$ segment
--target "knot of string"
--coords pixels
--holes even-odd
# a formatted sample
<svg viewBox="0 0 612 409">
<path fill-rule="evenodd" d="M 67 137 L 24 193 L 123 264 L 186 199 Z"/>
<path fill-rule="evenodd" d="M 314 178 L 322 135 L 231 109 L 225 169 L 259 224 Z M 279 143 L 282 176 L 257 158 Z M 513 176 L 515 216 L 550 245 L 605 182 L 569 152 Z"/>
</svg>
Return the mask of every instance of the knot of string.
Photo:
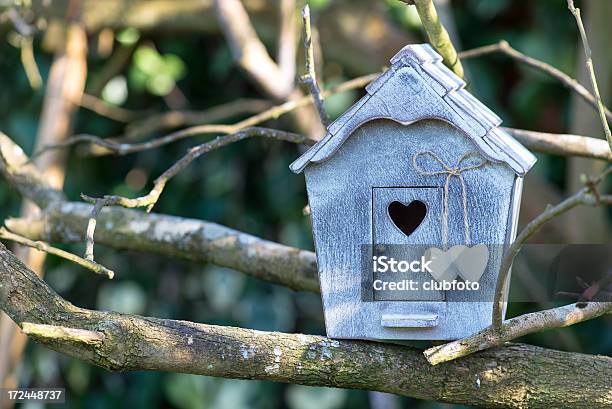
<svg viewBox="0 0 612 409">
<path fill-rule="evenodd" d="M 421 174 L 427 176 L 446 175 L 444 186 L 443 199 L 442 226 L 442 236 L 444 249 L 446 250 L 448 246 L 448 200 L 450 183 L 452 178 L 456 177 L 460 182 L 462 194 L 463 216 L 465 240 L 465 245 L 470 246 L 470 236 L 468 215 L 467 208 L 467 192 L 463 172 L 479 168 L 485 165 L 488 161 L 473 150 L 462 155 L 455 166 L 450 166 L 446 163 L 435 153 L 429 150 L 424 150 L 414 154 L 412 158 L 412 163 L 415 170 Z M 418 162 L 419 158 L 430 158 L 430 163 L 429 170 L 422 167 Z"/>
</svg>

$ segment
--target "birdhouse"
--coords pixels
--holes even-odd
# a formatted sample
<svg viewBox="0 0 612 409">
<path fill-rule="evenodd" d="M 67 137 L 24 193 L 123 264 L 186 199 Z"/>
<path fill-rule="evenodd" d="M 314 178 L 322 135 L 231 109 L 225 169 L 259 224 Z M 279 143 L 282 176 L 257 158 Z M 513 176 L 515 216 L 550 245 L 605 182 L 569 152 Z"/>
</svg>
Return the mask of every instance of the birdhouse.
<svg viewBox="0 0 612 409">
<path fill-rule="evenodd" d="M 445 340 L 465 337 L 490 325 L 494 290 L 504 251 L 515 238 L 523 177 L 536 161 L 533 155 L 499 127 L 501 119 L 464 89 L 465 82 L 443 65 L 442 58 L 427 44 L 406 46 L 393 57 L 389 69 L 366 87 L 366 94 L 328 127 L 327 135 L 289 166 L 296 173 L 305 172 L 327 333 L 329 337 L 383 340 Z"/>
</svg>

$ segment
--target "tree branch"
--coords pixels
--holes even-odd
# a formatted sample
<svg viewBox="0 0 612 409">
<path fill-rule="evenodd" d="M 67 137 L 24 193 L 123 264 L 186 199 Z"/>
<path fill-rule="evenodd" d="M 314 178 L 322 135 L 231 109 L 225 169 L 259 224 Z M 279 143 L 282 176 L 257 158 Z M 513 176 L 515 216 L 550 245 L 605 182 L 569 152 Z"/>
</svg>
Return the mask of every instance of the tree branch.
<svg viewBox="0 0 612 409">
<path fill-rule="evenodd" d="M 481 56 L 493 53 L 502 53 L 521 63 L 525 64 L 542 72 L 560 81 L 566 87 L 573 91 L 594 108 L 598 110 L 598 99 L 581 84 L 577 80 L 573 78 L 551 65 L 542 61 L 526 55 L 513 48 L 507 41 L 503 40 L 498 43 L 476 48 L 459 53 L 459 57 L 464 60 Z M 604 106 L 605 114 L 608 120 L 612 121 L 612 113 L 608 108 Z"/>
<path fill-rule="evenodd" d="M 608 161 L 612 161 L 612 153 L 606 141 L 602 139 L 570 134 L 560 134 L 548 133 L 511 128 L 502 128 L 526 147 L 536 151 L 555 155 L 566 156 L 577 156 Z"/>
<path fill-rule="evenodd" d="M 22 196 L 30 199 L 43 209 L 51 203 L 61 201 L 65 198 L 62 192 L 51 186 L 47 179 L 42 176 L 36 167 L 25 154 L 21 148 L 17 145 L 6 135 L 0 132 L 0 172 L 9 183 L 19 191 Z"/>
<path fill-rule="evenodd" d="M 191 163 L 203 154 L 212 151 L 229 144 L 255 136 L 265 137 L 275 139 L 296 143 L 304 143 L 310 140 L 307 137 L 283 131 L 266 128 L 252 127 L 224 136 L 215 139 L 192 148 L 187 153 L 164 172 L 154 182 L 154 186 L 146 195 L 132 199 L 119 196 L 114 196 L 108 195 L 103 197 L 103 206 L 117 205 L 129 208 L 145 207 L 148 213 L 150 212 L 162 193 L 167 182 Z M 99 199 L 83 196 L 83 198 L 91 203 L 98 203 Z"/>
<path fill-rule="evenodd" d="M 45 146 L 33 154 L 32 158 L 42 155 L 48 151 L 65 148 L 72 145 L 84 142 L 88 142 L 105 148 L 104 152 L 96 152 L 97 156 L 112 153 L 123 155 L 160 147 L 183 139 L 212 133 L 223 134 L 229 134 L 238 132 L 246 128 L 255 126 L 269 120 L 276 119 L 301 107 L 307 106 L 313 103 L 313 96 L 307 95 L 278 105 L 231 125 L 215 124 L 207 124 L 190 127 L 177 131 L 162 137 L 139 143 L 128 143 L 108 138 L 101 138 L 97 136 L 84 134 L 75 136 L 62 143 Z M 322 92 L 323 97 L 363 87 L 376 78 L 380 73 L 376 73 L 355 78 Z"/>
<path fill-rule="evenodd" d="M 312 39 L 312 33 L 310 17 L 310 10 L 308 4 L 306 4 L 303 9 L 302 13 L 304 28 L 304 42 L 306 65 L 306 69 L 307 73 L 300 78 L 300 81 L 309 86 L 310 93 L 313 97 L 315 106 L 322 124 L 326 127 L 329 123 L 329 118 L 326 111 L 321 91 L 317 82 L 316 76 L 314 56 L 314 49 Z"/>
<path fill-rule="evenodd" d="M 128 123 L 142 117 L 147 113 L 143 112 L 134 111 L 113 105 L 93 95 L 82 93 L 80 100 L 76 102 L 82 107 L 94 112 L 100 115 L 119 122 Z"/>
<path fill-rule="evenodd" d="M 612 149 L 612 135 L 607 121 L 603 102 L 600 95 L 596 77 L 593 64 L 591 48 L 590 48 L 585 30 L 580 13 L 580 9 L 575 7 L 573 0 L 567 0 L 568 8 L 575 18 L 579 31 L 582 42 L 586 60 L 585 62 L 595 97 L 596 105 L 604 131 L 607 140 L 611 151 Z"/>
<path fill-rule="evenodd" d="M 561 307 L 540 311 L 519 316 L 506 321 L 499 330 L 491 326 L 473 335 L 463 339 L 430 348 L 424 351 L 424 355 L 431 364 L 435 365 L 452 360 L 489 348 L 501 345 L 508 341 L 528 334 L 556 328 L 566 327 L 607 314 L 612 313 L 612 302 L 591 302 L 586 304 L 572 304 Z"/>
<path fill-rule="evenodd" d="M 502 261 L 496 285 L 493 304 L 493 327 L 499 330 L 502 326 L 503 320 L 504 303 L 503 301 L 509 279 L 510 270 L 515 257 L 519 253 L 526 241 L 546 223 L 556 217 L 580 205 L 597 206 L 604 205 L 608 205 L 612 203 L 612 196 L 600 196 L 596 189 L 597 185 L 612 171 L 612 166 L 607 168 L 604 172 L 595 178 L 586 182 L 587 186 L 558 204 L 554 206 L 550 206 L 538 216 L 529 222 L 525 228 L 520 232 L 505 254 Z"/>
<path fill-rule="evenodd" d="M 280 25 L 278 37 L 278 44 L 277 61 L 283 77 L 293 84 L 296 72 L 297 34 L 298 33 L 296 16 L 297 6 L 295 0 L 280 0 L 280 5 L 279 9 L 280 15 Z"/>
<path fill-rule="evenodd" d="M 99 264 L 94 262 L 77 256 L 73 254 L 49 245 L 49 244 L 39 241 L 33 241 L 14 233 L 10 232 L 5 227 L 0 227 L 0 239 L 9 240 L 25 246 L 63 258 L 92 271 L 97 274 L 104 275 L 110 279 L 114 278 L 114 272 Z"/>
<path fill-rule="evenodd" d="M 150 214 L 114 207 L 101 210 L 96 226 L 96 240 L 105 245 L 119 249 L 130 249 L 160 254 L 198 262 L 209 262 L 243 272 L 252 276 L 297 290 L 318 291 L 319 286 L 315 254 L 309 251 L 301 250 L 275 243 L 210 222 L 163 215 Z M 28 219 L 7 219 L 6 224 L 9 229 L 32 240 L 71 242 L 86 240 L 85 226 L 89 223 L 94 207 L 83 203 L 66 202 L 62 193 L 48 186 L 36 169 L 17 145 L 6 136 L 0 134 L 0 152 L 9 152 L 13 156 L 6 156 L 7 163 L 0 161 L 0 170 L 8 181 L 17 187 L 24 197 L 37 200 L 44 210 Z"/>
<path fill-rule="evenodd" d="M 411 0 L 407 1 L 401 0 L 407 3 L 415 5 L 420 18 L 427 35 L 430 42 L 443 58 L 446 65 L 459 77 L 464 78 L 464 71 L 459 57 L 446 30 L 441 23 L 435 8 L 433 0 Z"/>
<path fill-rule="evenodd" d="M 279 100 L 285 100 L 294 88 L 294 79 L 293 75 L 289 78 L 283 75 L 290 72 L 284 73 L 272 59 L 254 29 L 247 13 L 240 0 L 215 0 L 214 5 L 219 22 L 232 51 L 234 58 L 239 64 L 267 94 Z"/>
<path fill-rule="evenodd" d="M 90 345 L 99 345 L 104 339 L 104 333 L 97 331 L 92 331 L 80 329 L 70 328 L 54 325 L 39 324 L 24 322 L 21 325 L 22 332 L 27 335 L 41 339 L 46 339 L 51 341 L 66 342 L 75 342 Z"/>
<path fill-rule="evenodd" d="M 96 233 L 96 243 L 120 250 L 132 250 L 179 258 L 200 263 L 211 263 L 236 270 L 257 278 L 296 290 L 319 292 L 319 285 L 315 253 L 276 243 L 211 222 L 152 213 L 148 214 L 143 212 L 116 207 L 102 209 L 97 219 Z M 5 223 L 10 230 L 30 239 L 64 243 L 73 242 L 82 242 L 85 238 L 85 229 L 94 206 L 77 202 L 62 202 L 49 207 L 39 214 L 28 219 L 8 219 Z"/>
<path fill-rule="evenodd" d="M 472 355 L 455 364 L 430 366 L 420 351 L 410 347 L 359 341 L 338 341 L 319 336 L 283 334 L 251 330 L 88 310 L 73 306 L 55 293 L 0 245 L 0 306 L 36 340 L 61 353 L 113 370 L 150 370 L 171 371 L 240 379 L 262 379 L 308 385 L 375 390 L 423 399 L 499 408 L 589 408 L 609 404 L 609 385 L 612 378 L 612 358 L 562 352 L 526 345 L 516 344 Z"/>
<path fill-rule="evenodd" d="M 272 103 L 268 101 L 260 99 L 239 99 L 223 104 L 219 105 L 200 111 L 169 111 L 158 114 L 152 114 L 144 118 L 133 122 L 128 125 L 125 134 L 127 140 L 135 141 L 159 131 L 179 128 L 185 126 L 192 126 L 215 122 L 224 119 L 246 114 L 256 114 L 271 108 Z"/>
</svg>

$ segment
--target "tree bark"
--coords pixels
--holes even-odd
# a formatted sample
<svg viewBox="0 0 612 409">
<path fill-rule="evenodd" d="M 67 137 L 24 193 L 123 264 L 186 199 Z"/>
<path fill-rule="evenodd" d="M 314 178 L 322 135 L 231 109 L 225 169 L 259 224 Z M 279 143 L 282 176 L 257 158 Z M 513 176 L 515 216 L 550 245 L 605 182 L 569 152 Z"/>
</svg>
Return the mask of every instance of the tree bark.
<svg viewBox="0 0 612 409">
<path fill-rule="evenodd" d="M 240 271 L 258 278 L 296 290 L 319 292 L 319 287 L 315 253 L 276 243 L 214 223 L 200 220 L 144 212 L 116 207 L 103 209 L 97 219 L 95 238 L 96 243 L 119 249 L 141 251 L 199 262 L 209 262 Z M 51 205 L 40 214 L 29 219 L 10 219 L 5 222 L 10 230 L 34 240 L 41 240 L 55 242 L 84 242 L 86 228 L 93 206 L 77 202 L 58 202 Z"/>
<path fill-rule="evenodd" d="M 70 135 L 74 117 L 78 109 L 78 102 L 83 94 L 87 70 L 86 60 L 87 48 L 87 40 L 85 32 L 77 23 L 72 22 L 68 26 L 63 49 L 56 54 L 49 73 L 37 137 L 35 150 L 49 144 L 60 143 Z M 0 314 L 0 377 L 3 387 L 14 388 L 17 382 L 15 372 L 20 361 L 22 352 L 25 346 L 26 338 L 17 329 L 8 317 Z M 43 157 L 35 158 L 34 163 L 42 173 L 49 188 L 62 189 L 65 176 L 65 151 L 57 151 Z M 29 248 L 17 247 L 17 255 L 42 277 L 44 273 L 43 267 L 46 254 Z M 34 215 L 38 210 L 32 202 L 25 201 L 22 206 L 22 216 Z M 13 402 L 9 402 L 4 407 L 10 407 Z M 13 151 L 12 156 L 20 153 Z M 38 177 L 39 182 L 44 178 Z"/>
<path fill-rule="evenodd" d="M 180 372 L 239 379 L 260 379 L 309 385 L 372 390 L 425 399 L 495 408 L 602 408 L 611 406 L 612 358 L 556 351 L 522 344 L 511 344 L 471 355 L 455 362 L 434 366 L 429 365 L 420 351 L 412 347 L 363 341 L 338 341 L 319 336 L 267 332 L 88 310 L 76 307 L 60 297 L 0 244 L 0 307 L 19 325 L 26 323 L 53 325 L 53 331 L 43 326 L 27 324 L 23 327 L 38 341 L 59 352 L 111 370 L 148 370 Z"/>
</svg>

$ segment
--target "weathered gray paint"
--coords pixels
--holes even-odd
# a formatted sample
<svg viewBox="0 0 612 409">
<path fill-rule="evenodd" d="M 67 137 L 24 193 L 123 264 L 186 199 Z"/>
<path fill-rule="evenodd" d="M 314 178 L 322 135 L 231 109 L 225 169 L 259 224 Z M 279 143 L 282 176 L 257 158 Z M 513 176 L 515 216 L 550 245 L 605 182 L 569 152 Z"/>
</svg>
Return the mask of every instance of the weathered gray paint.
<svg viewBox="0 0 612 409">
<path fill-rule="evenodd" d="M 394 244 L 408 246 L 400 246 L 395 250 L 386 248 L 384 252 L 387 256 L 394 256 L 399 260 L 404 258 L 417 259 L 422 255 L 426 248 L 434 243 L 442 243 L 440 225 L 442 217 L 443 197 L 443 189 L 439 187 L 372 187 L 372 244 L 375 250 L 377 245 Z M 427 205 L 427 215 L 419 227 L 411 234 L 407 236 L 396 227 L 388 215 L 388 204 L 394 201 L 399 201 L 406 204 L 410 203 L 414 200 L 419 200 Z M 373 294 L 373 300 L 392 300 L 415 301 L 422 300 L 435 301 L 444 299 L 444 293 L 437 291 L 430 291 L 420 290 L 407 293 L 395 291 L 384 291 L 380 290 Z M 418 280 L 424 278 L 421 272 L 394 273 L 396 279 Z M 407 256 L 406 251 L 414 250 L 413 257 Z M 379 275 L 382 279 L 388 273 L 380 273 Z M 397 251 L 403 254 L 396 255 Z M 370 247 L 366 246 L 364 250 Z"/>
<path fill-rule="evenodd" d="M 455 166 L 463 154 L 476 151 L 490 161 L 484 167 L 463 172 L 467 190 L 467 208 L 472 243 L 498 244 L 499 248 L 510 243 L 515 236 L 522 177 L 536 161 L 532 154 L 497 127 L 502 121 L 463 89 L 464 83 L 441 64 L 441 58 L 428 46 L 407 46 L 392 59 L 391 68 L 367 87 L 367 94 L 329 127 L 327 136 L 290 165 L 295 172 L 305 171 L 328 337 L 344 338 L 387 339 L 453 339 L 469 335 L 491 324 L 492 303 L 483 301 L 482 295 L 449 291 L 440 297 L 430 294 L 420 294 L 415 297 L 431 301 L 389 301 L 385 293 L 364 298 L 361 273 L 364 244 L 415 244 L 442 247 L 441 192 L 447 175 L 426 176 L 416 172 L 412 165 L 413 154 L 430 149 L 451 166 Z M 428 213 L 423 223 L 409 238 L 398 231 L 386 215 L 386 207 L 393 199 L 407 203 L 415 198 L 428 203 Z M 454 177 L 450 185 L 448 199 L 449 246 L 464 244 L 463 208 L 460 183 Z M 492 299 L 502 255 L 500 251 L 491 251 L 488 267 L 480 280 L 481 289 Z"/>
</svg>

